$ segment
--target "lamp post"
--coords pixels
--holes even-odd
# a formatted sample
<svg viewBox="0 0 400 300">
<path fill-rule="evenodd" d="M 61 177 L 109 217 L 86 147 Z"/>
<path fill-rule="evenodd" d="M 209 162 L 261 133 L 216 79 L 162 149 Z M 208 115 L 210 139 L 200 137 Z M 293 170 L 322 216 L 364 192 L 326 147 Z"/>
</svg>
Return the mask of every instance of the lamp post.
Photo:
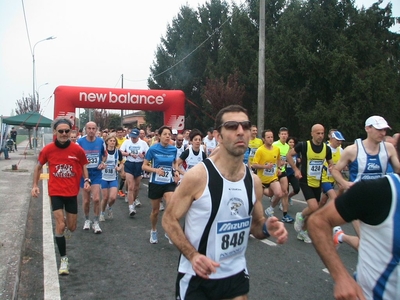
<svg viewBox="0 0 400 300">
<path fill-rule="evenodd" d="M 45 85 L 48 85 L 48 82 L 41 84 L 38 88 L 36 92 L 37 96 L 37 104 L 39 104 L 40 100 L 39 94 L 40 90 L 41 87 Z M 38 107 L 39 106 L 35 107 L 38 108 Z"/>
<path fill-rule="evenodd" d="M 33 93 L 32 98 L 33 96 L 34 110 L 36 110 L 37 112 L 38 106 L 36 102 L 36 97 L 35 80 L 35 49 L 36 45 L 40 43 L 41 42 L 54 39 L 57 37 L 51 36 L 49 37 L 41 40 L 35 43 L 32 49 L 32 56 L 33 74 Z"/>
</svg>

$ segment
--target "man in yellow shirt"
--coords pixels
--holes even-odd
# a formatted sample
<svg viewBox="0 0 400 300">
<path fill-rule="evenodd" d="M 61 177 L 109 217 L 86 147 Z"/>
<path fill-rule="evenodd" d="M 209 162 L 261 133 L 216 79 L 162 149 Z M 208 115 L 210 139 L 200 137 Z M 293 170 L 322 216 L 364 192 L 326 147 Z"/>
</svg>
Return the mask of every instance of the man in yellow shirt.
<svg viewBox="0 0 400 300">
<path fill-rule="evenodd" d="M 273 206 L 276 206 L 279 200 L 284 194 L 278 178 L 281 173 L 281 164 L 280 149 L 273 145 L 274 138 L 272 130 L 264 130 L 262 134 L 264 138 L 264 144 L 260 147 L 259 147 L 255 153 L 253 160 L 252 168 L 256 169 L 258 177 L 260 178 L 264 188 L 264 195 L 269 197 L 273 197 L 271 204 L 271 206 L 266 209 L 265 212 L 270 218 L 274 213 Z"/>
</svg>

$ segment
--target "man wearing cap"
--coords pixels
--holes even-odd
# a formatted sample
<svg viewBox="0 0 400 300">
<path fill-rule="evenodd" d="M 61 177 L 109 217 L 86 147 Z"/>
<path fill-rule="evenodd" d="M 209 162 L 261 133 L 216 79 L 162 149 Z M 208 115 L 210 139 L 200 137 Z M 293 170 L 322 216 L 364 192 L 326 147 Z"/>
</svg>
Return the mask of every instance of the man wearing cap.
<svg viewBox="0 0 400 300">
<path fill-rule="evenodd" d="M 123 142 L 120 148 L 123 156 L 126 156 L 126 161 L 124 165 L 126 180 L 128 187 L 128 192 L 129 214 L 131 218 L 136 214 L 136 206 L 134 203 L 134 201 L 138 195 L 142 176 L 142 166 L 145 154 L 149 148 L 148 144 L 139 138 L 140 131 L 137 129 L 133 129 L 129 135 L 130 139 Z"/>
<path fill-rule="evenodd" d="M 328 199 L 334 200 L 338 196 L 334 188 L 335 181 L 330 171 L 331 171 L 329 167 L 327 162 L 325 162 L 323 167 L 322 178 L 322 192 L 323 192 L 319 206 L 321 207 L 325 205 Z M 333 164 L 336 164 L 339 160 L 343 151 L 341 144 L 345 139 L 341 132 L 335 131 L 330 132 L 330 137 L 327 145 L 331 148 Z"/>
<path fill-rule="evenodd" d="M 379 116 L 370 116 L 365 123 L 365 130 L 367 133 L 367 137 L 365 140 L 357 139 L 353 145 L 346 147 L 342 154 L 338 163 L 331 170 L 332 175 L 338 184 L 345 190 L 349 189 L 356 182 L 363 180 L 367 180 L 380 178 L 386 174 L 389 161 L 392 165 L 394 170 L 397 174 L 400 170 L 400 164 L 395 149 L 393 145 L 384 141 L 386 134 L 386 130 L 391 128 L 383 117 Z M 337 244 L 344 242 L 350 244 L 353 248 L 358 249 L 359 238 L 355 236 L 344 235 L 341 230 L 336 230 L 334 239 Z M 347 165 L 349 168 L 349 181 L 344 179 L 341 172 Z M 359 221 L 357 220 L 352 222 L 358 236 L 359 236 Z"/>
</svg>

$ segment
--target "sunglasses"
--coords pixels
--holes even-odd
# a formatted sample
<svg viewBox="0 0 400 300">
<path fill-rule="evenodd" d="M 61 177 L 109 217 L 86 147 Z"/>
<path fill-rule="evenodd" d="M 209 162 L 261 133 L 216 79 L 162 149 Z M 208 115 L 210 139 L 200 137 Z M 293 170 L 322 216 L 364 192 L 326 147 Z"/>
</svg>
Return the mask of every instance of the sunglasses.
<svg viewBox="0 0 400 300">
<path fill-rule="evenodd" d="M 68 134 L 70 131 L 70 129 L 65 129 L 67 130 L 58 130 L 57 129 L 58 133 L 63 134 L 64 133 Z"/>
<path fill-rule="evenodd" d="M 239 126 L 240 125 L 241 125 L 243 130 L 250 130 L 251 128 L 251 122 L 249 121 L 244 121 L 240 122 L 236 121 L 229 121 L 225 122 L 219 126 L 218 125 L 218 129 L 219 129 L 223 127 L 228 130 L 237 130 Z"/>
</svg>

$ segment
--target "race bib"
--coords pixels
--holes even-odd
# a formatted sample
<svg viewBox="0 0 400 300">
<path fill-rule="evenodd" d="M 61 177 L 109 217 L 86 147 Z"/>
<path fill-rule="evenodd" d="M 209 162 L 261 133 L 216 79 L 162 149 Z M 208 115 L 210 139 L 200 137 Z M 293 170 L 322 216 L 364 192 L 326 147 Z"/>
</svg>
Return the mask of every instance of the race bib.
<svg viewBox="0 0 400 300">
<path fill-rule="evenodd" d="M 263 174 L 265 176 L 274 176 L 276 172 L 277 165 L 275 163 L 271 169 L 264 169 Z"/>
<path fill-rule="evenodd" d="M 88 154 L 86 155 L 89 163 L 87 166 L 87 168 L 97 168 L 99 164 L 99 155 L 97 154 Z"/>
<path fill-rule="evenodd" d="M 164 183 L 170 183 L 172 180 L 172 168 L 167 166 L 158 166 L 160 167 L 164 170 L 164 174 L 163 176 L 159 175 L 156 172 L 155 177 L 155 181 L 156 181 Z"/>
<path fill-rule="evenodd" d="M 246 250 L 250 231 L 251 223 L 251 217 L 247 217 L 239 220 L 231 221 L 223 221 L 217 222 L 216 243 L 216 260 L 219 261 L 238 255 L 242 253 Z"/>
<path fill-rule="evenodd" d="M 250 152 L 249 157 L 254 157 L 255 153 L 257 149 L 258 148 L 250 148 Z"/>
<path fill-rule="evenodd" d="M 308 175 L 314 177 L 319 180 L 321 179 L 321 175 L 323 166 L 323 160 L 310 160 L 308 166 Z"/>
</svg>

